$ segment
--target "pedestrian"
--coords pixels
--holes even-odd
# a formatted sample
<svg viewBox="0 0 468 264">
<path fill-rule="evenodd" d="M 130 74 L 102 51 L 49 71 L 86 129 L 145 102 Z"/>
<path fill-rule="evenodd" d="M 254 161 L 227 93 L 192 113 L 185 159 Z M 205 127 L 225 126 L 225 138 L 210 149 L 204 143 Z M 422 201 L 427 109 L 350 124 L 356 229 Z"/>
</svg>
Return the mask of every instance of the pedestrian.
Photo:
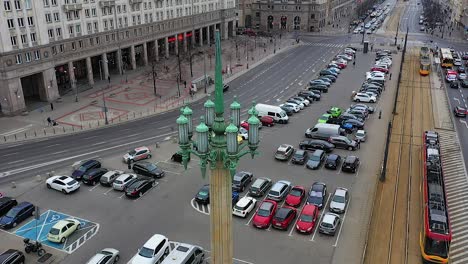
<svg viewBox="0 0 468 264">
<path fill-rule="evenodd" d="M 354 68 L 356 64 L 356 60 L 354 60 L 353 62 L 353 66 Z"/>
<path fill-rule="evenodd" d="M 108 81 L 109 85 L 111 81 L 111 78 L 109 74 L 108 76 Z"/>
<path fill-rule="evenodd" d="M 47 118 L 48 126 L 50 126 L 52 122 L 52 121 L 50 117 Z"/>
<path fill-rule="evenodd" d="M 50 107 L 52 112 L 54 110 L 54 106 L 52 102 L 50 102 Z"/>
<path fill-rule="evenodd" d="M 127 159 L 127 166 L 130 171 L 131 168 L 131 160 L 129 159 Z"/>
<path fill-rule="evenodd" d="M 373 43 L 371 46 L 371 53 L 373 50 Z"/>
<path fill-rule="evenodd" d="M 379 111 L 379 115 L 378 119 L 381 119 L 382 114 L 382 110 Z"/>
<path fill-rule="evenodd" d="M 392 73 L 390 73 L 389 78 L 390 81 L 392 77 Z"/>
<path fill-rule="evenodd" d="M 185 89 L 187 88 L 186 85 L 187 83 L 184 79 L 184 83 L 183 81 Z"/>
</svg>

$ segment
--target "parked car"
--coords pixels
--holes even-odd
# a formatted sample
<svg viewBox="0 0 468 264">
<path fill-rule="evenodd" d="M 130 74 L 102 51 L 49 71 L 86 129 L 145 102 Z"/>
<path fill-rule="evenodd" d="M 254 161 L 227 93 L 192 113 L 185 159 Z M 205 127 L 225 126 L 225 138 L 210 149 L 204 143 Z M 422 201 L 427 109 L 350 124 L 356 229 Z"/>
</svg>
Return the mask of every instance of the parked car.
<svg viewBox="0 0 468 264">
<path fill-rule="evenodd" d="M 277 203 L 276 201 L 265 199 L 260 205 L 253 218 L 252 222 L 253 226 L 254 226 L 258 228 L 267 228 L 269 227 L 272 220 L 273 216 L 276 212 L 277 208 Z"/>
<path fill-rule="evenodd" d="M 306 167 L 310 169 L 318 169 L 321 165 L 323 161 L 324 161 L 326 156 L 324 151 L 318 149 L 314 151 L 312 155 L 310 155 L 309 159 L 306 164 Z"/>
<path fill-rule="evenodd" d="M 25 257 L 22 251 L 21 251 L 14 249 L 9 249 L 0 254 L 0 263 L 3 264 L 21 264 L 25 263 Z"/>
<path fill-rule="evenodd" d="M 101 164 L 99 161 L 95 160 L 88 160 L 80 165 L 77 169 L 73 171 L 72 176 L 73 178 L 77 180 L 81 180 L 81 179 L 85 173 L 92 169 L 99 168 L 101 168 Z"/>
<path fill-rule="evenodd" d="M 154 187 L 156 186 L 156 182 L 154 178 L 141 178 L 133 181 L 125 187 L 125 195 L 132 198 L 137 197 L 142 197 L 146 192 L 150 190 Z"/>
<path fill-rule="evenodd" d="M 459 84 L 455 79 L 453 82 L 452 80 L 449 84 L 449 87 L 453 89 L 457 89 L 459 88 Z"/>
<path fill-rule="evenodd" d="M 313 92 L 316 93 L 328 93 L 328 87 L 326 85 L 320 84 L 316 84 L 312 85 L 307 88 L 308 90 Z"/>
<path fill-rule="evenodd" d="M 233 215 L 234 215 L 245 218 L 255 207 L 257 202 L 257 200 L 253 198 L 248 196 L 244 196 L 234 205 L 233 210 Z"/>
<path fill-rule="evenodd" d="M 299 96 L 309 99 L 307 100 L 320 101 L 321 97 L 321 95 L 319 94 L 317 94 L 311 91 L 302 91 L 298 93 L 298 97 Z"/>
<path fill-rule="evenodd" d="M 364 102 L 375 103 L 377 101 L 376 97 L 368 95 L 369 94 L 363 93 L 357 93 L 353 98 L 354 101 L 357 102 Z"/>
<path fill-rule="evenodd" d="M 209 184 L 206 184 L 202 186 L 195 196 L 195 201 L 201 204 L 209 204 L 210 202 L 210 188 Z"/>
<path fill-rule="evenodd" d="M 348 204 L 349 198 L 348 189 L 339 187 L 335 190 L 334 194 L 330 203 L 330 211 L 336 213 L 340 214 L 345 212 Z"/>
<path fill-rule="evenodd" d="M 150 151 L 148 147 L 144 146 L 133 149 L 123 156 L 123 160 L 125 163 L 139 161 L 139 160 L 148 159 L 152 156 Z"/>
<path fill-rule="evenodd" d="M 327 121 L 333 116 L 330 114 L 324 114 L 318 119 L 317 123 L 327 123 Z"/>
<path fill-rule="evenodd" d="M 126 173 L 121 175 L 116 179 L 115 179 L 112 185 L 114 190 L 120 191 L 124 191 L 126 186 L 130 183 L 137 178 L 137 175 L 132 173 Z"/>
<path fill-rule="evenodd" d="M 57 243 L 61 243 L 61 244 L 65 243 L 66 239 L 70 236 L 76 231 L 80 229 L 81 225 L 80 226 L 80 221 L 72 218 L 67 218 L 69 219 L 60 220 L 52 226 L 47 235 L 47 240 L 51 242 Z"/>
<path fill-rule="evenodd" d="M 306 192 L 304 187 L 300 186 L 293 186 L 286 197 L 285 203 L 290 206 L 297 207 L 301 204 L 305 196 L 305 194 Z"/>
<path fill-rule="evenodd" d="M 352 140 L 351 140 L 345 136 L 332 136 L 329 138 L 329 142 L 335 145 L 336 148 L 348 149 L 349 150 L 354 150 L 358 149 L 359 145 L 356 141 Z"/>
<path fill-rule="evenodd" d="M 278 148 L 275 154 L 275 159 L 283 161 L 288 160 L 292 155 L 294 151 L 294 147 L 290 145 L 286 144 L 281 144 Z"/>
<path fill-rule="evenodd" d="M 268 198 L 269 199 L 280 202 L 281 201 L 285 198 L 291 188 L 291 182 L 283 180 L 280 180 L 273 185 L 269 191 L 267 196 Z"/>
<path fill-rule="evenodd" d="M 341 160 L 341 156 L 340 156 L 336 154 L 329 154 L 326 159 L 325 162 L 325 168 L 326 168 L 330 169 L 335 170 L 340 166 Z"/>
<path fill-rule="evenodd" d="M 283 104 L 279 106 L 284 112 L 285 110 L 286 115 L 290 116 L 294 113 L 294 109 L 295 110 L 293 106 L 284 104 Z"/>
<path fill-rule="evenodd" d="M 350 172 L 355 173 L 357 170 L 359 166 L 360 162 L 358 157 L 356 156 L 347 156 L 342 165 L 342 171 L 345 172 Z"/>
<path fill-rule="evenodd" d="M 309 192 L 306 204 L 312 204 L 316 205 L 319 209 L 322 209 L 324 205 L 325 201 L 325 197 L 327 196 L 327 187 L 325 183 L 319 182 L 314 182 L 311 187 Z"/>
<path fill-rule="evenodd" d="M 367 138 L 367 134 L 365 130 L 358 130 L 355 135 L 355 141 L 360 142 L 365 142 Z"/>
<path fill-rule="evenodd" d="M 363 129 L 364 127 L 364 122 L 358 121 L 360 120 L 352 119 L 348 119 L 342 122 L 345 123 L 349 124 L 353 127 L 352 128 L 357 130 L 359 129 Z M 365 116 L 354 113 L 354 115 L 355 115 L 360 118 L 365 118 Z"/>
<path fill-rule="evenodd" d="M 313 230 L 316 224 L 319 213 L 319 210 L 317 206 L 312 204 L 308 204 L 303 207 L 302 211 L 296 224 L 296 230 L 302 233 L 308 234 L 312 233 Z"/>
<path fill-rule="evenodd" d="M 246 187 L 247 189 L 248 185 L 249 184 L 250 184 L 253 178 L 253 173 L 249 172 L 241 171 L 235 174 L 232 180 L 232 190 L 238 192 L 243 192 Z"/>
<path fill-rule="evenodd" d="M 339 215 L 332 213 L 328 212 L 326 213 L 325 213 L 319 226 L 319 232 L 325 234 L 331 235 L 335 235 L 336 231 L 337 230 L 341 220 L 339 216 Z"/>
<path fill-rule="evenodd" d="M 327 111 L 327 113 L 331 115 L 331 116 L 337 118 L 335 117 L 339 117 L 342 113 L 342 109 L 338 107 L 331 107 L 330 110 Z"/>
<path fill-rule="evenodd" d="M 141 175 L 147 176 L 150 177 L 159 178 L 164 177 L 165 173 L 162 169 L 160 169 L 157 165 L 150 162 L 142 161 L 135 163 L 132 168 L 135 173 Z"/>
<path fill-rule="evenodd" d="M 274 119 L 272 117 L 268 116 L 263 116 L 259 118 L 262 125 L 262 126 L 266 126 L 269 127 L 274 126 Z"/>
<path fill-rule="evenodd" d="M 304 109 L 305 105 L 306 104 L 302 103 L 302 101 L 292 98 L 288 98 L 290 99 L 286 100 L 286 103 L 290 103 L 298 105 L 301 110 Z"/>
<path fill-rule="evenodd" d="M 105 248 L 99 252 L 90 259 L 86 264 L 113 264 L 118 262 L 120 258 L 119 251 L 115 249 L 111 248 Z"/>
<path fill-rule="evenodd" d="M 0 200 L 0 217 L 6 214 L 10 209 L 14 207 L 18 204 L 16 200 L 16 199 L 9 197 L 1 197 Z"/>
<path fill-rule="evenodd" d="M 288 107 L 292 109 L 293 113 L 297 113 L 301 110 L 300 106 L 294 103 L 286 102 L 284 104 L 280 104 L 279 107 L 283 108 L 284 107 Z"/>
<path fill-rule="evenodd" d="M 464 108 L 459 106 L 455 106 L 454 109 L 454 115 L 457 117 L 466 117 L 467 115 L 467 109 Z"/>
<path fill-rule="evenodd" d="M 46 180 L 46 185 L 48 189 L 53 189 L 61 192 L 65 194 L 68 194 L 79 189 L 81 187 L 80 186 L 79 182 L 78 182 L 72 178 L 67 176 L 52 176 Z"/>
<path fill-rule="evenodd" d="M 169 255 L 170 251 L 170 244 L 168 238 L 163 235 L 155 234 L 140 248 L 135 256 L 130 260 L 129 264 L 136 264 L 149 263 L 153 264 L 156 263 L 160 263 Z"/>
<path fill-rule="evenodd" d="M 319 149 L 323 150 L 328 153 L 332 151 L 335 147 L 333 144 L 324 140 L 314 139 L 316 140 L 305 140 L 300 142 L 299 144 L 299 148 L 302 149 L 310 149 L 312 150 Z"/>
<path fill-rule="evenodd" d="M 97 168 L 90 170 L 85 174 L 83 175 L 82 180 L 83 183 L 89 185 L 95 185 L 100 182 L 100 180 L 101 176 L 108 172 L 108 170 L 104 168 Z"/>
<path fill-rule="evenodd" d="M 283 206 L 277 210 L 272 220 L 272 226 L 277 229 L 287 230 L 296 217 L 297 211 L 296 209 L 291 207 L 285 206 Z"/>
<path fill-rule="evenodd" d="M 34 215 L 35 210 L 35 206 L 32 204 L 28 202 L 22 202 L 17 205 L 11 208 L 5 215 L 0 218 L 0 228 L 5 229 L 9 229 L 13 227 L 15 227 L 20 223 L 29 217 Z"/>
<path fill-rule="evenodd" d="M 300 149 L 298 150 L 296 150 L 292 157 L 291 162 L 293 164 L 297 164 L 304 165 L 306 161 L 308 158 L 308 152 L 304 150 Z"/>
<path fill-rule="evenodd" d="M 249 189 L 249 195 L 255 197 L 261 197 L 266 194 L 267 190 L 268 191 L 272 184 L 272 180 L 268 178 L 262 177 L 261 178 L 257 178 L 251 185 Z"/>
<path fill-rule="evenodd" d="M 110 170 L 103 175 L 101 176 L 100 181 L 101 185 L 106 186 L 112 186 L 113 182 L 121 175 L 123 174 L 123 171 L 115 170 Z"/>
<path fill-rule="evenodd" d="M 309 82 L 309 86 L 319 85 L 323 85 L 327 87 L 330 87 L 331 83 L 326 81 L 322 79 L 314 79 Z"/>
<path fill-rule="evenodd" d="M 325 70 L 321 70 L 319 73 L 320 76 L 327 75 L 332 75 L 336 77 L 338 76 L 338 72 L 337 74 L 336 72 L 329 69 Z"/>
<path fill-rule="evenodd" d="M 461 87 L 466 88 L 468 88 L 468 79 L 464 79 L 466 80 L 461 80 L 460 83 Z"/>
<path fill-rule="evenodd" d="M 363 108 L 356 107 L 356 108 L 351 109 L 347 109 L 346 113 L 348 113 L 356 116 L 363 120 L 364 120 L 368 117 L 368 113 L 369 114 L 367 110 Z"/>
</svg>

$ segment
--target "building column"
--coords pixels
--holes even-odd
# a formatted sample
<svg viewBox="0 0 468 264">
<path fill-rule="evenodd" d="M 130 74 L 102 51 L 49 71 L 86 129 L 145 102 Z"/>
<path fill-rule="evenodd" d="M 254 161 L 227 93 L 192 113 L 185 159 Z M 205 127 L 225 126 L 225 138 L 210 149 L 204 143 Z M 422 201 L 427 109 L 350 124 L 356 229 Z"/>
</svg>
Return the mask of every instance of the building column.
<svg viewBox="0 0 468 264">
<path fill-rule="evenodd" d="M 178 38 L 178 34 L 176 34 L 175 37 L 175 54 L 178 55 L 179 53 L 179 51 L 178 46 L 179 45 L 178 41 L 179 43 Z"/>
<path fill-rule="evenodd" d="M 187 34 L 185 31 L 183 34 L 183 47 L 185 54 L 187 51 L 187 45 L 188 47 L 187 42 Z"/>
<path fill-rule="evenodd" d="M 121 49 L 118 49 L 117 52 L 117 65 L 119 72 L 120 76 L 121 75 L 123 74 L 122 55 Z"/>
<path fill-rule="evenodd" d="M 210 32 L 210 27 L 212 26 L 208 26 L 207 29 L 207 42 L 211 47 Z"/>
<path fill-rule="evenodd" d="M 2 89 L 0 89 L 0 101 L 2 112 L 9 115 L 13 115 L 16 113 L 18 113 L 26 108 L 25 100 L 24 99 L 22 87 L 20 78 L 14 78 L 6 80 L 0 82 Z"/>
<path fill-rule="evenodd" d="M 168 37 L 166 37 L 164 38 L 165 42 L 165 51 L 166 59 L 170 58 L 169 57 L 169 46 Z"/>
<path fill-rule="evenodd" d="M 222 33 L 223 34 L 221 34 L 224 40 L 228 40 L 229 38 L 229 22 L 225 22 L 220 25 Z"/>
<path fill-rule="evenodd" d="M 40 92 L 40 90 L 44 91 L 40 93 L 40 99 L 46 101 L 51 102 L 56 99 L 60 97 L 58 89 L 55 71 L 54 67 L 49 69 L 42 72 L 43 76 L 43 84 L 39 85 L 44 87 L 39 87 Z M 69 69 L 70 72 L 73 72 L 73 79 L 75 79 L 73 68 Z"/>
<path fill-rule="evenodd" d="M 159 61 L 159 53 L 158 40 L 156 40 L 155 39 L 154 44 L 155 60 L 158 61 Z"/>
<path fill-rule="evenodd" d="M 143 44 L 143 51 L 144 65 L 147 66 L 148 64 L 148 55 L 147 48 L 147 44 L 145 41 Z"/>
<path fill-rule="evenodd" d="M 196 42 L 195 34 L 195 30 L 193 28 L 192 32 L 191 41 L 191 48 L 194 48 L 196 44 L 195 42 Z"/>
<path fill-rule="evenodd" d="M 87 73 L 88 81 L 89 85 L 93 86 L 94 84 L 93 70 L 92 69 L 91 57 L 87 57 L 86 60 Z"/>
<path fill-rule="evenodd" d="M 132 70 L 135 70 L 136 69 L 136 65 L 135 50 L 135 46 L 133 45 L 130 46 L 130 50 L 131 64 Z"/>
<path fill-rule="evenodd" d="M 107 57 L 107 53 L 103 53 L 101 56 L 101 65 L 103 73 L 103 76 L 104 80 L 108 80 L 109 76 L 108 62 Z"/>
<path fill-rule="evenodd" d="M 201 27 L 199 31 L 199 42 L 201 48 L 203 45 L 203 27 Z"/>
<path fill-rule="evenodd" d="M 68 61 L 68 66 L 69 76 L 71 84 L 72 91 L 73 90 L 77 89 L 76 88 L 76 80 L 75 75 L 73 62 L 71 60 L 69 63 Z"/>
</svg>

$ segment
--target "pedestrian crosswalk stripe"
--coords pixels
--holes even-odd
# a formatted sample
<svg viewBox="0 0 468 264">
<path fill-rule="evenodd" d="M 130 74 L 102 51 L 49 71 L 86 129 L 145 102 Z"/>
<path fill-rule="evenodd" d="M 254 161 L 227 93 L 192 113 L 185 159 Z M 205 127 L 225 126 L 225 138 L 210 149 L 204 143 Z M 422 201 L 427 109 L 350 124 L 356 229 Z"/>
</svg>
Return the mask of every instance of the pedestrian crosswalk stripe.
<svg viewBox="0 0 468 264">
<path fill-rule="evenodd" d="M 448 183 L 452 184 L 466 182 L 466 179 L 459 177 L 455 178 L 445 180 L 446 184 Z M 449 187 L 446 188 L 449 188 L 453 187 L 457 188 L 460 186 L 453 186 Z M 464 186 L 463 186 L 460 188 L 464 188 Z"/>
<path fill-rule="evenodd" d="M 311 46 L 318 46 L 327 47 L 342 48 L 346 45 L 345 44 L 329 43 L 317 43 L 311 42 L 313 43 L 307 42 L 305 43 L 304 44 L 304 45 Z"/>
</svg>

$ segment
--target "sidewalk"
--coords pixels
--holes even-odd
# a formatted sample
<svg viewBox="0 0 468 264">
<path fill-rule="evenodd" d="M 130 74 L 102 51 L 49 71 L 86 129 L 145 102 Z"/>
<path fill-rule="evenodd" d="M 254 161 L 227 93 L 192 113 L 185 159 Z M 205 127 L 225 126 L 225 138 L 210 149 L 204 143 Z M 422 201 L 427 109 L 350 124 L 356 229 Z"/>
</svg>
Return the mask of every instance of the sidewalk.
<svg viewBox="0 0 468 264">
<path fill-rule="evenodd" d="M 329 36 L 345 35 L 351 32 L 350 26 L 350 22 L 353 20 L 353 16 L 349 15 L 348 16 L 342 17 L 340 18 L 332 24 L 326 26 L 320 29 L 320 31 L 316 32 L 309 32 L 301 33 L 301 35 L 331 35 Z"/>
<path fill-rule="evenodd" d="M 159 63 L 155 67 L 157 76 L 156 81 L 156 97 L 154 91 L 151 66 L 141 67 L 136 70 L 130 71 L 124 75 L 111 75 L 111 82 L 105 81 L 97 81 L 93 88 L 78 94 L 78 103 L 74 93 L 67 94 L 53 103 L 55 108 L 52 112 L 49 104 L 31 112 L 27 116 L 1 117 L 0 132 L 0 143 L 6 143 L 33 138 L 50 136 L 87 130 L 106 126 L 103 99 L 108 110 L 107 117 L 109 125 L 115 124 L 164 112 L 179 107 L 188 102 L 196 101 L 201 99 L 214 90 L 214 86 L 208 86 L 206 95 L 202 87 L 198 87 L 198 91 L 192 98 L 189 94 L 189 88 L 191 81 L 203 76 L 205 66 L 207 75 L 210 75 L 214 80 L 214 46 L 207 45 L 192 49 L 193 59 L 193 77 L 191 77 L 188 56 L 181 56 L 182 84 L 177 85 L 178 64 L 176 55 L 168 59 L 161 58 Z M 276 54 L 274 54 L 274 43 L 267 38 L 258 37 L 254 38 L 241 35 L 222 42 L 223 78 L 224 84 L 228 82 L 277 54 L 297 45 L 294 41 L 287 39 L 276 43 Z M 48 126 L 47 117 L 58 122 L 57 126 Z M 205 64 L 203 62 L 202 50 L 206 53 Z M 236 59 L 236 41 L 238 48 Z M 183 86 L 186 80 L 187 87 Z M 249 57 L 247 62 L 247 52 Z"/>
</svg>

